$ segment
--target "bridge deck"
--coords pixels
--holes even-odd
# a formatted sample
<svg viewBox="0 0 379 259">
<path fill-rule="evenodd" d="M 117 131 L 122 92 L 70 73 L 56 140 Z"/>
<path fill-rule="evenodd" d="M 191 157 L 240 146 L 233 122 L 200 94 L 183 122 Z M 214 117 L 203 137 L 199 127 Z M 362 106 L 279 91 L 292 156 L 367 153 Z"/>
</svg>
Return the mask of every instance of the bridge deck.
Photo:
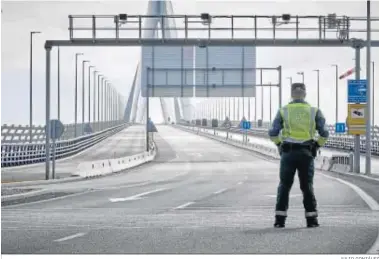
<svg viewBox="0 0 379 259">
<path fill-rule="evenodd" d="M 270 147 L 275 147 L 275 143 L 274 145 L 269 139 L 267 139 L 251 136 L 247 137 L 251 143 L 254 143 L 264 145 Z M 330 157 L 333 155 L 337 155 L 341 154 L 342 155 L 346 155 L 349 153 L 344 151 L 338 150 L 334 150 L 326 148 L 322 148 L 321 151 L 321 155 Z M 372 157 L 372 173 L 375 174 L 379 175 L 379 158 L 377 157 Z M 363 154 L 362 153 L 360 162 L 361 162 L 360 168 L 361 173 L 364 173 L 365 169 L 365 155 Z M 242 141 L 243 137 L 239 134 L 233 134 L 233 136 L 237 139 Z M 226 137 L 226 132 L 220 132 L 219 134 Z"/>
<path fill-rule="evenodd" d="M 262 160 L 251 153 L 213 140 L 167 126 L 159 126 L 156 140 L 160 154 L 156 161 L 137 168 L 127 174 L 120 174 L 107 177 L 78 182 L 57 184 L 44 187 L 56 191 L 73 193 L 77 195 L 61 199 L 2 208 L 2 249 L 4 253 L 37 253 L 41 254 L 62 253 L 241 253 L 324 253 L 347 254 L 366 253 L 377 237 L 378 216 L 376 212 L 371 210 L 354 190 L 340 182 L 327 178 L 321 171 L 315 175 L 315 191 L 318 199 L 321 228 L 310 230 L 304 228 L 305 221 L 301 193 L 297 178 L 293 186 L 286 230 L 277 230 L 272 227 L 276 192 L 278 181 L 278 163 Z M 123 201 L 111 202 L 115 198 L 123 198 Z M 378 194 L 374 199 L 379 200 Z"/>
<path fill-rule="evenodd" d="M 103 160 L 111 158 L 117 158 L 136 154 L 144 151 L 145 145 L 144 126 L 133 126 L 124 130 L 77 155 L 69 158 L 56 161 L 56 178 L 69 177 L 76 169 L 78 165 L 82 162 L 96 160 Z M 7 168 L 2 169 L 1 177 L 3 182 L 31 181 L 32 180 L 41 180 L 45 179 L 45 164 L 35 164 L 35 165 Z"/>
</svg>

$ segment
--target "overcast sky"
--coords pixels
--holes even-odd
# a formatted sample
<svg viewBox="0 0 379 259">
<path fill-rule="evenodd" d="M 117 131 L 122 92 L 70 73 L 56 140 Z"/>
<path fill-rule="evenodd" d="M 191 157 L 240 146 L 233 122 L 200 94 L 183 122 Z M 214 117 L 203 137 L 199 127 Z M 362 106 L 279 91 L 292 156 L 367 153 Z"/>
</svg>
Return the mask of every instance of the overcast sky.
<svg viewBox="0 0 379 259">
<path fill-rule="evenodd" d="M 135 1 L 99 2 L 43 1 L 2 1 L 1 28 L 1 122 L 9 124 L 27 124 L 29 120 L 29 53 L 30 31 L 35 30 L 42 31 L 42 34 L 34 35 L 33 64 L 34 109 L 33 113 L 35 124 L 44 124 L 45 116 L 45 52 L 43 47 L 46 40 L 59 39 L 68 39 L 68 14 L 145 14 L 147 9 L 147 1 Z M 311 104 L 316 105 L 316 74 L 313 69 L 321 69 L 321 107 L 329 122 L 333 124 L 335 117 L 335 70 L 330 64 L 339 64 L 341 74 L 353 66 L 354 50 L 349 48 L 257 48 L 257 67 L 274 67 L 283 65 L 283 100 L 288 102 L 289 90 L 289 81 L 286 77 L 293 76 L 293 81 L 301 81 L 301 76 L 295 73 L 299 71 L 305 71 L 305 80 L 308 90 L 308 99 Z M 140 54 L 140 48 L 104 48 L 100 47 L 90 48 L 67 47 L 61 49 L 61 81 L 62 97 L 61 118 L 64 123 L 72 123 L 74 110 L 75 52 L 83 52 L 85 58 L 108 78 L 122 95 L 128 96 L 136 67 Z M 175 14 L 198 14 L 204 12 L 215 14 L 246 14 L 269 15 L 287 13 L 302 15 L 324 15 L 335 12 L 337 15 L 366 16 L 366 1 L 281 1 L 277 2 L 261 1 L 196 1 L 183 0 L 172 2 Z M 339 116 L 342 122 L 347 115 L 346 93 L 347 80 L 339 80 Z M 379 49 L 372 48 L 372 60 L 376 61 L 376 121 L 379 125 Z M 52 52 L 52 102 L 56 103 L 57 69 L 57 51 L 55 47 Z M 154 101 L 151 111 L 153 119 L 157 121 L 161 120 L 160 106 Z M 366 78 L 366 53 L 364 49 L 361 53 L 362 70 L 361 77 Z M 269 120 L 268 100 L 268 88 L 265 92 L 264 119 Z M 372 5 L 372 16 L 379 17 L 379 2 L 375 1 Z M 56 119 L 56 108 L 53 104 L 51 117 Z M 278 106 L 277 102 L 273 101 L 273 117 Z M 379 22 L 374 22 L 371 27 L 379 30 Z M 379 40 L 379 33 L 373 33 L 371 38 Z M 273 92 L 273 100 L 277 99 L 277 88 Z M 362 33 L 354 37 L 366 38 L 366 34 Z M 277 81 L 269 75 L 266 81 Z M 282 32 L 277 37 L 287 37 Z M 258 99 L 258 115 L 261 106 Z M 79 85 L 81 88 L 81 78 L 79 74 Z M 260 95 L 260 89 L 256 92 Z"/>
</svg>

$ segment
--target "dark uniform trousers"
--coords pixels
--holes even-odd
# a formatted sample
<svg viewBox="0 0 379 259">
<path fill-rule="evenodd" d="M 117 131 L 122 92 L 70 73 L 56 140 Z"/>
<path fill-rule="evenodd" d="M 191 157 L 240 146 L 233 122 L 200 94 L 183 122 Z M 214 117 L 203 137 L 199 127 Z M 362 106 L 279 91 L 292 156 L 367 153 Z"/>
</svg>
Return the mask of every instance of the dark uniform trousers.
<svg viewBox="0 0 379 259">
<path fill-rule="evenodd" d="M 300 184 L 300 188 L 303 194 L 303 203 L 305 210 L 305 217 L 317 217 L 317 204 L 313 189 L 314 167 L 314 158 L 310 149 L 308 148 L 295 148 L 297 149 L 284 150 L 282 151 L 280 165 L 280 181 L 277 192 L 276 213 L 277 216 L 287 216 L 287 212 L 289 203 L 289 195 L 294 179 L 296 171 L 297 169 Z"/>
</svg>

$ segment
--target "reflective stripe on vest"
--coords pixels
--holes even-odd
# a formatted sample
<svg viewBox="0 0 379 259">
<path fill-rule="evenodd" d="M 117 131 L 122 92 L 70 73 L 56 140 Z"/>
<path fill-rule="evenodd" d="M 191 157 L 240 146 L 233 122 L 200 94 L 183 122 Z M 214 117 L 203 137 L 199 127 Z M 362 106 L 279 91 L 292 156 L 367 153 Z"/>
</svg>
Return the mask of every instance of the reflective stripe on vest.
<svg viewBox="0 0 379 259">
<path fill-rule="evenodd" d="M 293 143 L 302 143 L 309 140 L 314 139 L 315 135 L 315 119 L 317 111 L 317 108 L 312 107 L 308 104 L 302 103 L 297 103 L 293 104 L 289 104 L 281 109 L 281 113 L 283 120 L 283 132 L 282 130 L 283 141 Z"/>
</svg>

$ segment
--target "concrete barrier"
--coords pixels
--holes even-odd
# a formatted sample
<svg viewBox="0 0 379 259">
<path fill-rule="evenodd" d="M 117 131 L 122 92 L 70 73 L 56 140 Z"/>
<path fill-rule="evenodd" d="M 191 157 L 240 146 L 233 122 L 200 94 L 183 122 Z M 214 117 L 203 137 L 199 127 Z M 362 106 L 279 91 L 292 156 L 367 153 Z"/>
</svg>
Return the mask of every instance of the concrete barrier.
<svg viewBox="0 0 379 259">
<path fill-rule="evenodd" d="M 72 176 L 77 176 L 81 177 L 86 178 L 101 176 L 107 175 L 125 170 L 145 163 L 154 160 L 156 155 L 156 151 L 155 144 L 152 144 L 151 149 L 148 153 L 147 151 L 134 155 L 115 159 L 100 160 L 96 161 L 83 162 L 77 167 L 77 171 L 72 174 Z"/>
</svg>

